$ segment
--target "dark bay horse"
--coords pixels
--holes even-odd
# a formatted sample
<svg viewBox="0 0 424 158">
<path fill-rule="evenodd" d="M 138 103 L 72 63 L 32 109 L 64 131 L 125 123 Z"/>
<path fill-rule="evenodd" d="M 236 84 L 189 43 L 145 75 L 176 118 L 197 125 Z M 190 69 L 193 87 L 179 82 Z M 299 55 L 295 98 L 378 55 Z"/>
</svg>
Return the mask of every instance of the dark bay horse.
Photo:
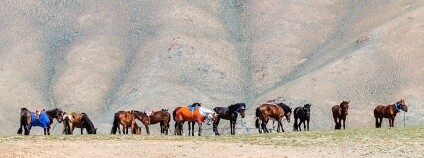
<svg viewBox="0 0 424 158">
<path fill-rule="evenodd" d="M 278 122 L 277 131 L 278 132 L 280 132 L 280 127 L 282 132 L 284 132 L 284 131 L 282 123 L 282 119 L 285 117 L 286 118 L 288 123 L 290 123 L 290 117 L 292 110 L 292 109 L 285 104 L 283 103 L 267 103 L 260 105 L 256 110 L 256 115 L 255 127 L 259 129 L 259 133 L 266 132 L 264 133 L 269 133 L 269 131 L 266 127 L 267 124 L 269 120 L 269 118 L 273 118 L 274 119 Z"/>
<path fill-rule="evenodd" d="M 124 126 L 123 127 L 123 132 L 124 134 L 128 134 L 128 129 L 130 126 L 132 130 L 132 134 L 141 134 L 141 129 L 136 123 L 136 119 L 134 114 L 129 111 L 119 111 L 115 113 L 114 118 L 113 125 L 111 130 L 111 134 L 116 134 L 116 133 L 118 129 L 119 134 L 121 134 L 120 125 Z"/>
<path fill-rule="evenodd" d="M 296 107 L 294 111 L 294 126 L 293 124 L 294 131 L 301 131 L 301 125 L 303 122 L 305 132 L 306 130 L 309 131 L 310 114 L 310 110 L 311 104 L 306 104 L 302 107 Z M 297 121 L 299 118 L 299 123 L 297 123 Z"/>
<path fill-rule="evenodd" d="M 194 110 L 195 111 L 190 111 L 189 107 L 187 106 L 183 106 L 176 110 L 174 120 L 175 118 L 176 123 L 176 131 L 177 135 L 181 135 L 182 134 L 181 132 L 182 126 L 185 121 L 193 122 L 197 122 L 197 123 L 199 127 L 198 136 L 201 136 L 202 129 L 202 125 L 205 120 L 210 121 L 210 120 L 215 121 L 217 117 L 217 113 L 214 111 L 204 107 L 199 107 Z M 194 129 L 192 132 L 192 136 L 194 136 Z M 178 126 L 179 128 L 178 130 L 177 128 Z"/>
<path fill-rule="evenodd" d="M 396 114 L 402 110 L 406 112 L 408 111 L 408 107 L 406 105 L 404 100 L 402 98 L 401 100 L 393 104 L 387 105 L 388 106 L 378 105 L 374 110 L 374 114 L 376 121 L 376 128 L 381 128 L 382 120 L 384 118 L 388 118 L 389 120 L 389 127 L 394 127 L 394 121 Z"/>
<path fill-rule="evenodd" d="M 345 129 L 345 125 L 346 117 L 348 114 L 349 102 L 351 101 L 344 101 L 339 105 L 335 105 L 332 107 L 332 111 L 333 117 L 335 124 L 335 129 L 341 129 L 341 121 L 343 121 L 343 129 Z"/>
<path fill-rule="evenodd" d="M 62 121 L 63 110 L 56 108 L 55 109 L 46 111 L 43 109 L 38 119 L 37 120 L 35 112 L 30 111 L 26 108 L 21 108 L 20 123 L 20 127 L 17 132 L 18 134 L 22 134 L 23 130 L 21 129 L 24 128 L 24 135 L 29 135 L 31 130 L 32 126 L 39 126 L 43 128 L 44 130 L 44 135 L 50 135 L 51 124 L 53 123 L 53 119 L 57 119 L 57 120 L 60 124 Z"/>
<path fill-rule="evenodd" d="M 237 119 L 239 113 L 243 119 L 245 117 L 245 113 L 246 105 L 243 103 L 236 103 L 238 104 L 234 104 L 227 107 L 216 107 L 213 109 L 218 115 L 217 119 L 213 122 L 213 130 L 215 133 L 215 135 L 220 135 L 218 132 L 218 125 L 221 118 L 226 120 L 230 120 L 230 123 L 231 135 L 235 135 L 235 126 Z"/>
<path fill-rule="evenodd" d="M 88 134 L 97 134 L 97 128 L 94 127 L 94 125 L 86 113 L 67 112 L 65 112 L 64 115 L 64 122 L 65 122 L 65 118 L 68 118 L 66 122 L 70 121 L 68 122 L 70 123 L 64 123 L 64 134 L 72 134 L 74 129 L 76 128 L 80 128 L 81 130 L 81 135 L 83 134 L 83 130 L 84 128 L 86 129 Z M 68 129 L 69 127 L 67 126 L 70 126 L 70 129 Z M 68 131 L 66 130 L 70 130 L 70 132 Z"/>
<path fill-rule="evenodd" d="M 151 115 L 146 114 L 146 112 L 142 112 L 134 110 L 130 111 L 135 115 L 135 117 L 143 123 L 146 129 L 147 134 L 150 134 L 149 125 L 151 124 L 155 124 L 160 123 L 161 133 L 162 134 L 168 135 L 169 124 L 171 119 L 171 116 L 167 109 L 163 109 L 160 111 L 155 111 L 154 113 L 153 111 Z"/>
</svg>

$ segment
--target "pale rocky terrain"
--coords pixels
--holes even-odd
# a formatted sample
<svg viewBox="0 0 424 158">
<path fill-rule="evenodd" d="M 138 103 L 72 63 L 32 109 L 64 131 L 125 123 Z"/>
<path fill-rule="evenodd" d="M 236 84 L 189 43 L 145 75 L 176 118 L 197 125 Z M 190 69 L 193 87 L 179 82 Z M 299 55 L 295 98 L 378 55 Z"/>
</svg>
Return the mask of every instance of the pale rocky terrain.
<svg viewBox="0 0 424 158">
<path fill-rule="evenodd" d="M 374 127 L 374 120 L 372 111 L 377 104 L 389 104 L 404 98 L 407 102 L 410 111 L 406 114 L 406 125 L 423 125 L 424 79 L 424 55 L 423 51 L 424 25 L 424 1 L 410 0 L 397 1 L 391 0 L 364 1 L 332 0 L 298 1 L 263 0 L 187 1 L 129 0 L 125 1 L 103 0 L 3 0 L 0 7 L 0 135 L 13 135 L 17 132 L 20 108 L 39 109 L 61 108 L 65 111 L 86 112 L 103 134 L 110 132 L 113 115 L 117 110 L 158 110 L 165 107 L 172 110 L 177 106 L 200 102 L 206 107 L 225 106 L 242 101 L 248 105 L 247 117 L 236 125 L 240 128 L 253 128 L 254 109 L 262 103 L 274 99 L 285 102 L 293 108 L 308 103 L 312 103 L 312 130 L 333 128 L 330 107 L 345 100 L 350 100 L 350 109 L 347 123 L 349 128 Z M 403 126 L 403 113 L 399 113 L 395 126 Z M 52 134 L 60 134 L 62 125 L 58 124 Z M 257 132 L 252 130 L 238 130 L 238 133 Z M 291 131 L 291 125 L 284 123 L 285 129 Z M 33 129 L 33 133 L 40 133 L 42 129 Z M 386 119 L 383 126 L 388 124 Z"/>
</svg>

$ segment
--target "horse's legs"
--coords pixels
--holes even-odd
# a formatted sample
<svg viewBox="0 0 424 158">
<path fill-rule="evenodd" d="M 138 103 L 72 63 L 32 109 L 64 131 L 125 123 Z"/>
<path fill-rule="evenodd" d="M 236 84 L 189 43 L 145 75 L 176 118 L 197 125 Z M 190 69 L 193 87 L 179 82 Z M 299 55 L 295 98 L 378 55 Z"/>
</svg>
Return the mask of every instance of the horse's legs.
<svg viewBox="0 0 424 158">
<path fill-rule="evenodd" d="M 198 122 L 199 129 L 198 134 L 198 136 L 201 136 L 202 128 L 202 123 Z M 193 123 L 193 132 L 194 130 L 194 121 Z M 194 135 L 193 134 L 193 136 L 194 136 Z"/>
<path fill-rule="evenodd" d="M 269 120 L 269 118 L 267 118 L 263 120 L 262 123 L 262 127 L 264 131 L 264 133 L 269 133 L 269 131 L 266 127 L 267 124 Z"/>
<path fill-rule="evenodd" d="M 216 135 L 220 135 L 218 131 L 218 125 L 220 120 L 219 116 L 213 123 L 213 131 L 215 134 Z M 230 124 L 231 126 L 231 122 L 230 120 Z"/>
<path fill-rule="evenodd" d="M 379 120 L 381 119 L 377 117 L 375 117 L 375 118 L 375 122 L 376 128 L 380 128 L 380 124 L 379 126 L 380 122 Z"/>
<path fill-rule="evenodd" d="M 192 132 L 191 130 L 191 135 L 194 136 L 194 128 L 195 122 L 193 122 L 195 121 L 191 122 L 191 126 Z M 200 126 L 201 126 L 201 125 L 200 124 Z M 200 134 L 200 131 L 199 132 Z M 199 134 L 199 136 L 200 136 L 200 135 Z"/>
<path fill-rule="evenodd" d="M 236 120 L 230 120 L 231 131 L 231 135 L 235 135 L 235 128 Z"/>
<path fill-rule="evenodd" d="M 300 120 L 298 125 L 299 131 L 302 131 L 301 126 L 302 128 L 302 123 L 304 127 L 304 131 L 305 129 L 305 127 L 306 123 L 305 125 L 305 120 L 301 118 L 298 120 Z"/>
<path fill-rule="evenodd" d="M 343 121 L 343 129 L 345 129 L 345 124 L 346 118 L 344 118 Z"/>
<path fill-rule="evenodd" d="M 149 125 L 145 125 L 146 130 L 147 134 L 150 134 Z"/>
<path fill-rule="evenodd" d="M 390 127 L 394 127 L 394 121 L 395 117 L 391 117 L 391 122 L 389 118 L 390 123 Z"/>
<path fill-rule="evenodd" d="M 298 127 L 297 121 L 297 117 L 294 117 L 294 121 L 293 128 L 294 131 L 298 131 L 297 125 Z"/>
<path fill-rule="evenodd" d="M 281 118 L 278 122 L 278 123 L 280 127 L 282 132 L 285 132 L 283 128 L 283 125 L 282 124 L 283 120 Z"/>
<path fill-rule="evenodd" d="M 307 131 L 309 131 L 309 124 L 310 120 L 309 119 L 305 120 L 307 121 Z"/>
<path fill-rule="evenodd" d="M 339 129 L 340 127 L 339 126 L 339 122 L 337 117 L 332 117 L 334 118 L 335 126 L 335 130 Z"/>
</svg>

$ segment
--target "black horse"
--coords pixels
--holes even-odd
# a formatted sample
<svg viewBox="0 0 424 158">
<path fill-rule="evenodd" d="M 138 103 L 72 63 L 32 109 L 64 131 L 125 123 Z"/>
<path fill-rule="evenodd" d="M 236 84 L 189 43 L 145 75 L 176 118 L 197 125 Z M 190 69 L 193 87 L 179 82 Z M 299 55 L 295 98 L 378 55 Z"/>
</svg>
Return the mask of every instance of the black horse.
<svg viewBox="0 0 424 158">
<path fill-rule="evenodd" d="M 52 110 L 47 110 L 49 111 L 42 110 L 42 111 L 38 119 L 37 120 L 36 115 L 35 113 L 30 111 L 26 108 L 21 108 L 20 121 L 20 127 L 17 132 L 18 134 L 22 134 L 24 128 L 24 135 L 29 135 L 31 130 L 32 126 L 39 126 L 43 128 L 44 130 L 44 135 L 50 135 L 51 124 L 53 123 L 53 119 L 58 119 L 56 120 L 60 123 L 62 122 L 63 112 L 61 109 L 56 108 Z"/>
<path fill-rule="evenodd" d="M 231 135 L 235 135 L 235 126 L 238 115 L 239 113 L 243 119 L 245 117 L 245 113 L 246 105 L 243 103 L 236 103 L 238 104 L 231 105 L 227 107 L 216 107 L 213 109 L 218 115 L 217 119 L 213 122 L 213 130 L 215 133 L 215 135 L 220 135 L 217 128 L 218 128 L 218 125 L 221 118 L 223 119 L 230 120 L 230 123 Z"/>
<path fill-rule="evenodd" d="M 310 114 L 310 110 L 311 104 L 306 104 L 302 107 L 300 106 L 295 108 L 294 113 L 294 126 L 293 124 L 294 131 L 301 131 L 301 125 L 303 122 L 305 132 L 306 130 L 309 131 Z M 297 121 L 299 118 L 299 123 L 297 123 Z"/>
</svg>

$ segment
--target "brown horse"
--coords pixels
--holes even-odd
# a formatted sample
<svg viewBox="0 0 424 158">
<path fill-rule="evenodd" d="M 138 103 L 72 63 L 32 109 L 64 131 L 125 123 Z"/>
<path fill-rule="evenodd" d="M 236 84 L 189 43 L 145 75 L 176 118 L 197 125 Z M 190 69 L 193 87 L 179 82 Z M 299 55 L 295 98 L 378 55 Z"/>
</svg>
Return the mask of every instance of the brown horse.
<svg viewBox="0 0 424 158">
<path fill-rule="evenodd" d="M 177 129 L 177 126 L 182 128 L 183 123 L 186 121 L 193 122 L 197 122 L 199 127 L 198 136 L 201 136 L 202 129 L 202 125 L 205 120 L 209 123 L 210 120 L 215 121 L 217 117 L 218 114 L 214 111 L 201 106 L 197 108 L 192 111 L 190 111 L 188 106 L 183 106 L 185 107 L 180 107 L 175 113 L 176 129 L 176 131 L 177 135 L 181 135 L 181 128 Z M 194 132 L 192 132 L 192 136 L 194 136 Z"/>
<path fill-rule="evenodd" d="M 288 123 L 290 123 L 290 117 L 292 110 L 292 109 L 285 104 L 283 103 L 275 103 L 277 104 L 271 103 L 267 103 L 260 105 L 256 110 L 256 116 L 255 127 L 259 129 L 259 133 L 266 132 L 264 133 L 269 133 L 269 131 L 266 127 L 270 117 L 276 120 L 277 120 L 278 124 L 277 128 L 277 132 L 284 132 L 284 131 L 282 123 L 282 119 L 285 117 L 286 118 Z"/>
<path fill-rule="evenodd" d="M 121 134 L 120 125 L 119 125 L 120 123 L 123 127 L 123 132 L 124 134 L 128 134 L 128 128 L 131 127 L 132 129 L 132 134 L 141 134 L 141 129 L 136 123 L 134 114 L 128 111 L 120 111 L 116 113 L 115 112 L 114 118 L 111 134 L 116 134 L 117 129 L 120 135 Z"/>
<path fill-rule="evenodd" d="M 393 104 L 387 105 L 388 106 L 378 105 L 374 110 L 374 114 L 376 121 L 376 128 L 381 128 L 382 120 L 384 118 L 388 118 L 389 120 L 389 127 L 394 127 L 394 121 L 396 114 L 402 110 L 406 112 L 408 111 L 408 107 L 406 105 L 404 100 L 402 98 L 401 100 Z"/>
<path fill-rule="evenodd" d="M 345 125 L 346 117 L 348 114 L 349 102 L 351 101 L 344 101 L 339 105 L 335 105 L 332 107 L 332 111 L 335 124 L 335 129 L 341 129 L 341 121 L 343 121 L 343 129 L 345 129 Z"/>
<path fill-rule="evenodd" d="M 67 112 L 65 112 L 64 115 L 64 120 L 65 122 L 65 117 L 69 118 L 66 120 L 71 122 L 64 124 L 64 134 L 72 134 L 74 129 L 76 128 L 80 128 L 81 130 L 81 135 L 83 134 L 83 130 L 84 128 L 86 129 L 88 134 L 96 134 L 97 128 L 94 127 L 94 125 L 86 113 Z M 69 127 L 71 127 L 70 129 L 66 129 Z M 70 132 L 66 130 L 71 130 L 71 132 Z"/>
<path fill-rule="evenodd" d="M 174 135 L 182 135 L 183 133 L 183 128 L 184 122 L 177 122 L 176 119 L 176 112 L 183 107 L 178 107 L 173 111 L 172 116 L 175 123 L 174 128 L 175 128 L 174 131 Z M 194 135 L 194 126 L 195 122 L 193 121 L 188 121 L 189 135 L 191 132 L 192 127 L 193 129 L 193 137 Z"/>
<path fill-rule="evenodd" d="M 147 134 L 150 134 L 149 125 L 151 124 L 155 124 L 160 123 L 161 133 L 162 134 L 168 135 L 169 124 L 171 117 L 167 109 L 163 109 L 160 111 L 156 111 L 151 114 L 152 115 L 147 115 L 146 112 L 142 112 L 133 110 L 130 112 L 133 113 L 137 119 L 141 121 L 144 125 L 146 129 Z"/>
</svg>

